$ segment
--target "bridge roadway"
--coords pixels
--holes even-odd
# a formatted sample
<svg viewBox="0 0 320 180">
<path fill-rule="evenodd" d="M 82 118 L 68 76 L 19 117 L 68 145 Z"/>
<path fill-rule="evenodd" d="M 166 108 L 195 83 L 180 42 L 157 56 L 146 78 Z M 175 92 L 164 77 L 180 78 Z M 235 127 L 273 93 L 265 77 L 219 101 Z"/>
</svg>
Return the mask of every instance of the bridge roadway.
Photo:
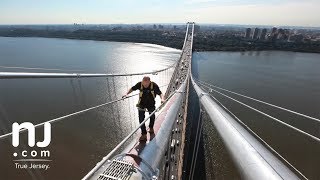
<svg viewBox="0 0 320 180">
<path fill-rule="evenodd" d="M 169 144 L 167 148 L 165 159 L 160 174 L 159 179 L 181 179 L 183 162 L 184 154 L 183 152 L 185 144 L 185 135 L 186 123 L 188 103 L 189 81 L 186 86 L 186 96 L 181 106 L 182 108 L 180 113 L 179 111 L 178 117 L 175 121 L 174 125 L 172 129 L 172 134 L 170 138 Z M 188 75 L 190 69 L 191 63 L 192 50 L 193 38 L 193 23 L 192 28 L 188 34 L 185 46 L 181 55 L 181 61 L 178 67 L 179 67 L 178 73 L 179 77 L 173 77 L 174 83 L 171 83 L 171 92 L 177 84 L 181 84 Z M 169 91 L 170 93 L 170 88 Z"/>
</svg>

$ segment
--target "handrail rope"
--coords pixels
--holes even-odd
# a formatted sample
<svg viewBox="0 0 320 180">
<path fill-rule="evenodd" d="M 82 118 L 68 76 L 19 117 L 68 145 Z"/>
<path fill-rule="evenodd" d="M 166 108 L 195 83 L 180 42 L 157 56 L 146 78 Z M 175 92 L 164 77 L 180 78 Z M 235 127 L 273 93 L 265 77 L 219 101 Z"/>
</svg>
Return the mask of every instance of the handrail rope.
<svg viewBox="0 0 320 180">
<path fill-rule="evenodd" d="M 286 108 L 272 104 L 267 102 L 250 97 L 242 94 L 238 93 L 222 88 L 218 86 L 213 85 L 208 83 L 195 78 L 193 78 L 197 81 L 203 84 L 207 84 L 209 86 L 214 87 L 221 90 L 237 95 L 245 98 L 250 99 L 257 102 L 277 108 L 291 113 L 304 117 L 315 121 L 320 122 L 320 119 L 303 114 Z"/>
<path fill-rule="evenodd" d="M 67 118 L 70 117 L 81 114 L 85 112 L 87 112 L 94 109 L 104 106 L 121 101 L 122 100 L 126 99 L 139 95 L 139 93 L 135 93 L 137 94 L 130 95 L 120 99 L 118 99 L 111 101 L 95 106 L 85 109 L 79 111 L 66 115 L 56 118 L 40 123 L 34 126 L 35 127 L 39 127 L 45 125 L 43 124 L 47 122 L 51 123 L 59 121 Z M 12 132 L 6 134 L 0 135 L 0 140 L 9 136 L 12 135 Z M 20 132 L 23 132 L 27 130 L 28 129 L 20 129 L 19 133 Z M 161 87 L 168 86 L 166 85 L 162 85 L 164 86 L 159 86 Z"/>
<path fill-rule="evenodd" d="M 97 164 L 83 179 L 83 180 L 87 179 L 98 169 L 118 150 L 130 137 L 140 129 L 142 125 L 146 123 L 146 121 L 148 121 L 152 115 L 154 115 L 158 110 L 162 108 L 173 95 L 177 93 L 177 91 L 176 91 L 173 93 L 157 108 L 147 117 L 142 121 L 136 129 L 135 129 L 122 140 L 113 150 L 109 152 L 107 156 L 106 156 L 98 163 Z"/>
<path fill-rule="evenodd" d="M 49 68 L 35 67 L 30 67 L 14 66 L 2 66 L 1 64 L 0 68 L 11 69 L 20 69 L 35 70 L 39 70 L 54 71 L 65 71 L 82 72 L 86 70 L 78 70 L 62 69 L 53 69 Z"/>
<path fill-rule="evenodd" d="M 203 84 L 201 85 L 204 86 L 211 89 L 211 90 L 216 92 L 217 93 L 230 99 L 244 106 L 261 114 L 275 121 L 300 133 L 314 140 L 319 143 L 320 143 L 320 139 L 317 137 L 295 127 L 280 120 L 266 113 L 244 103 L 240 101 L 222 93 L 221 92 L 211 88 L 210 87 Z M 209 95 L 212 97 L 212 96 L 210 93 Z"/>
<path fill-rule="evenodd" d="M 232 116 L 247 130 L 255 137 L 265 146 L 275 154 L 283 161 L 286 163 L 299 174 L 306 179 L 308 178 L 303 174 L 288 161 L 280 154 L 274 149 L 265 141 L 257 134 L 248 126 L 233 113 L 219 101 L 216 97 L 212 96 L 211 96 L 216 102 Z"/>
<path fill-rule="evenodd" d="M 58 78 L 77 77 L 77 78 L 84 77 L 108 77 L 127 76 L 145 75 L 148 74 L 156 74 L 167 70 L 173 67 L 175 67 L 178 61 L 176 61 L 176 62 L 169 66 L 163 69 L 147 72 L 134 73 L 116 74 L 96 73 L 45 73 L 25 72 L 0 72 L 0 79 L 11 78 L 38 78 L 45 77 Z"/>
</svg>

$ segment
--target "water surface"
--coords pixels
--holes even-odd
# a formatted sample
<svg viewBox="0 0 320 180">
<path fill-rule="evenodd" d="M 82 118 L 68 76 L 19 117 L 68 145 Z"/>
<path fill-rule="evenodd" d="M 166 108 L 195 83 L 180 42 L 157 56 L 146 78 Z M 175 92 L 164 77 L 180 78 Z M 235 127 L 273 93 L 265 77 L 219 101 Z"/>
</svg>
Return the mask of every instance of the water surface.
<svg viewBox="0 0 320 180">
<path fill-rule="evenodd" d="M 136 97 L 97 109 L 81 115 L 72 117 L 62 121 L 57 122 L 52 125 L 52 139 L 49 148 L 51 155 L 50 169 L 46 171 L 40 170 L 27 171 L 22 169 L 15 169 L 13 161 L 15 159 L 12 154 L 24 150 L 30 151 L 34 149 L 38 151 L 43 149 L 27 147 L 26 134 L 22 135 L 22 145 L 14 149 L 11 144 L 11 138 L 0 140 L 0 169 L 1 179 L 81 179 L 98 162 L 109 152 L 134 128 L 138 125 L 137 114 L 135 106 L 138 100 Z M 101 42 L 82 40 L 73 40 L 38 38 L 10 38 L 0 37 L 0 71 L 37 72 L 70 72 L 93 73 L 131 73 L 151 71 L 165 68 L 173 64 L 179 58 L 180 50 L 149 44 L 110 42 Z M 12 122 L 31 122 L 36 124 L 113 100 L 118 99 L 133 85 L 142 79 L 140 75 L 130 77 L 108 78 L 94 78 L 22 79 L 0 79 L 0 135 L 11 131 Z M 156 75 L 151 75 L 151 79 L 159 84 L 164 93 L 172 70 Z M 36 130 L 37 140 L 43 140 L 42 134 L 42 128 Z M 54 70 L 36 69 L 29 68 L 45 68 Z"/>
</svg>

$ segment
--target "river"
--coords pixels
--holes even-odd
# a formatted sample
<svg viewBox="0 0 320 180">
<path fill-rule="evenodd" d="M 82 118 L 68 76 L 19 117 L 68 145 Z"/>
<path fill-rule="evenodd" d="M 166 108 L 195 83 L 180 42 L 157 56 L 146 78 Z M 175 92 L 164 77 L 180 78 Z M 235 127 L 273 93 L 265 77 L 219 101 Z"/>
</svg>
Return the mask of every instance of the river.
<svg viewBox="0 0 320 180">
<path fill-rule="evenodd" d="M 194 52 L 193 57 L 193 72 L 196 77 L 206 82 L 302 113 L 315 117 L 320 119 L 320 58 L 320 54 L 271 51 L 260 52 Z M 39 38 L 10 38 L 0 37 L 0 71 L 47 72 L 117 73 L 126 73 L 150 71 L 164 68 L 172 64 L 179 58 L 180 50 L 149 44 L 92 41 Z M 19 150 L 12 147 L 10 138 L 0 140 L 0 169 L 1 179 L 25 179 L 32 176 L 45 179 L 78 179 L 82 177 L 126 135 L 138 124 L 135 113 L 115 117 L 111 115 L 118 107 L 108 106 L 88 113 L 52 124 L 52 140 L 49 148 L 51 155 L 50 169 L 46 171 L 41 170 L 32 172 L 15 168 L 12 153 Z M 139 81 L 141 77 L 134 77 L 129 80 L 115 79 L 115 82 L 105 78 L 63 79 L 0 79 L 0 134 L 11 132 L 11 123 L 28 121 L 36 124 L 118 98 L 125 92 L 128 87 Z M 320 145 L 299 134 L 271 120 L 249 110 L 215 93 L 215 95 L 220 101 L 270 145 L 310 179 L 319 179 L 320 175 L 317 168 L 320 162 Z M 320 138 L 320 126 L 317 122 L 268 107 L 240 98 L 239 99 L 315 136 Z M 126 103 L 119 104 L 120 108 L 130 112 L 130 106 L 133 110 L 136 99 Z M 155 75 L 153 78 L 161 84 L 166 84 L 167 80 L 162 80 Z M 32 68 L 46 68 L 44 69 L 30 69 Z M 26 142 L 26 137 L 22 138 Z"/>
<path fill-rule="evenodd" d="M 52 139 L 48 148 L 28 148 L 26 142 L 26 133 L 22 137 L 22 145 L 17 148 L 12 147 L 10 138 L 0 140 L 0 179 L 27 179 L 33 177 L 40 179 L 80 179 L 87 173 L 125 137 L 138 123 L 135 105 L 138 97 L 109 106 L 105 106 L 81 115 L 69 118 L 52 124 Z M 0 71 L 41 72 L 66 72 L 89 73 L 131 73 L 151 71 L 165 68 L 173 64 L 180 56 L 180 50 L 149 44 L 112 42 L 105 42 L 82 40 L 74 40 L 39 38 L 12 38 L 0 37 Z M 0 135 L 11 131 L 12 122 L 30 122 L 36 124 L 65 115 L 119 98 L 134 84 L 141 80 L 141 76 L 133 77 L 108 78 L 93 78 L 35 79 L 0 79 Z M 13 155 L 16 151 L 21 158 L 21 151 L 26 149 L 29 157 L 32 150 L 36 150 L 39 154 L 42 149 L 50 151 L 50 169 L 26 171 L 25 169 L 16 169 Z M 169 82 L 159 73 L 150 77 L 161 86 Z M 36 132 L 37 140 L 43 140 L 42 128 L 37 128 Z M 160 89 L 165 92 L 165 86 Z M 45 68 L 43 69 L 29 69 L 31 68 Z"/>
</svg>

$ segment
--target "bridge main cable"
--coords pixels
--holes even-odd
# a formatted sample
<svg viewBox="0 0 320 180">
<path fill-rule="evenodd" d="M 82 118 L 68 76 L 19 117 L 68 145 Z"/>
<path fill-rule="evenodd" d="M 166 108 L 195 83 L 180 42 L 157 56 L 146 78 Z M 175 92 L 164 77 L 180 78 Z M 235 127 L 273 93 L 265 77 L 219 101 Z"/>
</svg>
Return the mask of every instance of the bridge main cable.
<svg viewBox="0 0 320 180">
<path fill-rule="evenodd" d="M 147 72 L 129 73 L 108 74 L 106 73 L 47 73 L 27 72 L 0 72 L 0 79 L 5 79 L 24 78 L 72 78 L 91 77 L 107 77 L 126 76 L 130 76 L 141 75 L 152 74 L 156 75 L 157 73 L 165 71 L 173 67 L 178 63 L 176 62 L 171 65 L 163 69 L 152 71 Z"/>
</svg>

